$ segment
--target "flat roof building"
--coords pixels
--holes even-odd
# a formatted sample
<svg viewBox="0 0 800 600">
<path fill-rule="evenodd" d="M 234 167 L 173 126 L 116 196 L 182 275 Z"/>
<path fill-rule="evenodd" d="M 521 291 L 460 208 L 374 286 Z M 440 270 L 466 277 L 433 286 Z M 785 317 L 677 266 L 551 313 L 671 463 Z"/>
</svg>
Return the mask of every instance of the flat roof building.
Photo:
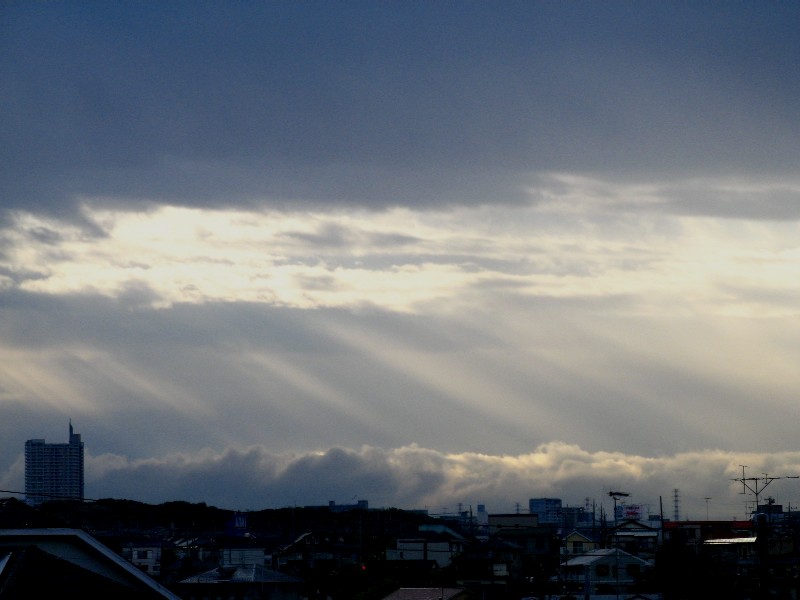
<svg viewBox="0 0 800 600">
<path fill-rule="evenodd" d="M 529 501 L 529 513 L 537 515 L 539 524 L 559 524 L 561 518 L 562 500 L 559 498 L 531 498 Z"/>
<path fill-rule="evenodd" d="M 84 500 L 84 445 L 79 434 L 75 434 L 71 422 L 69 423 L 69 443 L 46 443 L 44 439 L 30 439 L 25 442 L 25 488 L 26 502 L 33 507 L 49 500 Z"/>
</svg>

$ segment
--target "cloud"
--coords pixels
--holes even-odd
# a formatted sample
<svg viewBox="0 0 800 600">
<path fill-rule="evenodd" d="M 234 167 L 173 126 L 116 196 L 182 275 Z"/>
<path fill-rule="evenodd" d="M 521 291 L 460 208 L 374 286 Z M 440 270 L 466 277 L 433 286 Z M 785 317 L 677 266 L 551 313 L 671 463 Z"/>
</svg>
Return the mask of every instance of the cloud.
<svg viewBox="0 0 800 600">
<path fill-rule="evenodd" d="M 6 230 L 5 290 L 0 296 L 0 371 L 4 407 L 28 407 L 83 419 L 98 449 L 141 457 L 136 448 L 147 431 L 161 452 L 196 451 L 208 445 L 255 444 L 269 438 L 275 451 L 337 446 L 345 441 L 392 447 L 415 443 L 438 449 L 520 453 L 533 440 L 578 440 L 588 449 L 673 453 L 704 448 L 783 450 L 791 447 L 797 352 L 794 276 L 797 253 L 797 223 L 676 215 L 663 210 L 606 210 L 604 198 L 628 200 L 633 194 L 622 184 L 561 178 L 562 189 L 589 189 L 578 206 L 567 202 L 526 206 L 316 213 L 164 207 L 141 213 L 85 206 L 83 214 L 105 232 L 99 239 L 66 222 L 27 213 Z M 59 232 L 58 238 L 36 236 L 42 227 Z M 400 237 L 399 246 L 387 247 L 386 240 Z M 760 436 L 754 422 L 772 435 Z"/>
<path fill-rule="evenodd" d="M 681 199 L 676 205 L 667 192 L 655 185 L 632 185 L 561 175 L 536 192 L 540 198 L 533 206 L 462 208 L 442 212 L 401 210 L 381 212 L 364 211 L 319 213 L 162 208 L 145 213 L 84 208 L 84 217 L 105 231 L 101 239 L 85 235 L 82 228 L 28 214 L 20 215 L 4 233 L 6 252 L 0 264 L 8 286 L 45 294 L 100 294 L 140 306 L 167 307 L 173 304 L 240 301 L 305 308 L 327 307 L 352 308 L 374 306 L 404 312 L 423 312 L 445 299 L 475 303 L 494 288 L 515 289 L 519 295 L 562 298 L 626 296 L 630 298 L 703 303 L 699 310 L 762 315 L 795 310 L 791 302 L 782 307 L 776 302 L 787 290 L 797 251 L 795 222 L 789 219 L 776 226 L 769 208 L 756 219 L 745 220 L 734 205 L 719 215 L 715 204 L 694 207 L 703 216 L 686 215 Z M 41 239 L 41 230 L 57 230 L 59 236 Z M 733 291 L 761 290 L 748 298 Z M 757 303 L 769 293 L 770 303 Z"/>
<path fill-rule="evenodd" d="M 387 207 L 520 202 L 532 175 L 560 170 L 590 174 L 650 173 L 658 179 L 725 173 L 791 173 L 797 171 L 797 55 L 793 31 L 785 24 L 797 21 L 797 7 L 789 3 L 767 11 L 710 4 L 676 7 L 638 6 L 632 11 L 603 3 L 571 8 L 539 5 L 459 8 L 403 3 L 380 7 L 271 4 L 129 8 L 123 5 L 93 8 L 15 5 L 4 10 L 2 67 L 4 88 L 1 189 L 6 207 L 77 217 L 81 202 L 88 198 L 143 208 L 155 202 L 198 207 Z"/>
<path fill-rule="evenodd" d="M 579 445 L 553 441 L 521 454 L 450 453 L 414 445 L 392 448 L 364 447 L 356 448 L 335 447 L 305 452 L 274 452 L 261 445 L 134 459 L 115 454 L 86 454 L 86 494 L 92 498 L 126 498 L 157 504 L 175 499 L 207 503 L 228 509 L 253 510 L 291 506 L 325 505 L 332 500 L 339 504 L 351 504 L 357 499 L 367 499 L 372 507 L 427 508 L 432 514 L 485 504 L 490 512 L 513 512 L 533 497 L 559 497 L 570 506 L 584 506 L 587 499 L 610 514 L 613 503 L 608 496 L 609 490 L 630 492 L 629 502 L 642 505 L 653 515 L 662 511 L 667 519 L 674 516 L 674 492 L 678 489 L 681 518 L 704 518 L 708 497 L 710 517 L 722 519 L 744 518 L 755 498 L 749 493 L 742 495 L 742 464 L 748 465 L 744 474 L 749 477 L 776 476 L 769 493 L 780 504 L 794 503 L 799 483 L 789 478 L 800 474 L 800 454 L 796 452 L 757 453 L 710 450 L 663 455 L 641 455 L 583 449 Z M 21 455 L 0 479 L 3 489 L 21 489 L 23 463 Z"/>
<path fill-rule="evenodd" d="M 704 517 L 706 496 L 713 499 L 709 509 L 719 518 L 743 517 L 747 498 L 741 497 L 741 464 L 747 463 L 748 475 L 768 473 L 778 477 L 800 473 L 800 455 L 796 452 L 765 454 L 709 450 L 660 456 L 631 455 L 619 452 L 589 452 L 574 444 L 550 442 L 518 455 L 494 455 L 471 453 L 448 453 L 414 445 L 390 449 L 367 447 L 352 449 L 337 447 L 305 453 L 274 453 L 262 446 L 203 452 L 191 455 L 174 454 L 152 459 L 130 460 L 112 453 L 87 457 L 87 494 L 97 497 L 125 497 L 155 503 L 178 499 L 201 501 L 231 509 L 258 509 L 288 506 L 325 505 L 331 500 L 344 505 L 359 499 L 369 499 L 371 507 L 427 508 L 436 514 L 444 507 L 487 505 L 489 512 L 512 512 L 517 501 L 524 507 L 531 497 L 561 497 L 567 504 L 582 506 L 587 496 L 610 512 L 609 490 L 623 490 L 631 494 L 630 502 L 647 506 L 656 515 L 662 506 L 667 519 L 673 516 L 673 491 L 680 490 L 682 518 Z M 770 491 L 780 503 L 795 497 L 797 483 L 789 479 L 774 484 Z"/>
<path fill-rule="evenodd" d="M 303 497 L 320 480 L 347 499 L 359 488 L 409 500 L 429 488 L 467 498 L 469 490 L 514 490 L 532 469 L 524 463 L 531 447 L 563 441 L 577 443 L 581 451 L 536 451 L 536 461 L 557 455 L 566 469 L 612 465 L 624 484 L 637 482 L 628 467 L 661 469 L 634 456 L 682 456 L 722 448 L 731 453 L 783 453 L 794 448 L 797 371 L 798 152 L 796 4 L 760 10 L 748 6 L 563 4 L 473 5 L 457 11 L 445 4 L 405 2 L 378 6 L 368 3 L 131 6 L 15 3 L 4 8 L 1 21 L 0 194 L 0 453 L 9 469 L 25 438 L 64 436 L 57 422 L 79 422 L 92 456 L 113 455 L 106 477 L 136 468 L 156 490 L 162 475 L 179 475 L 174 492 L 201 498 L 205 474 L 236 487 L 223 468 L 254 473 Z M 355 474 L 347 491 L 322 473 L 337 466 Z"/>
<path fill-rule="evenodd" d="M 529 197 L 543 210 L 560 213 L 589 214 L 650 212 L 683 216 L 698 216 L 753 220 L 796 222 L 800 217 L 800 181 L 793 176 L 765 177 L 753 174 L 747 177 L 692 177 L 676 180 L 665 180 L 639 175 L 639 181 L 627 181 L 623 178 L 614 180 L 576 173 L 548 173 L 539 175 L 537 182 L 528 188 Z"/>
</svg>

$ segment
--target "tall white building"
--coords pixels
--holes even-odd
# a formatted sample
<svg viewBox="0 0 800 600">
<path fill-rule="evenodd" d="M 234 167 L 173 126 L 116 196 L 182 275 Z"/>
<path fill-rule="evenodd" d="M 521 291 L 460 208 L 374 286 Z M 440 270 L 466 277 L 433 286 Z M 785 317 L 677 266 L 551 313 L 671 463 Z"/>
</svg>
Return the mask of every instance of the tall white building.
<svg viewBox="0 0 800 600">
<path fill-rule="evenodd" d="M 25 444 L 25 486 L 26 502 L 32 506 L 36 506 L 47 500 L 84 500 L 84 445 L 79 434 L 74 434 L 71 422 L 69 423 L 69 443 L 46 443 L 44 439 L 28 439 Z"/>
</svg>

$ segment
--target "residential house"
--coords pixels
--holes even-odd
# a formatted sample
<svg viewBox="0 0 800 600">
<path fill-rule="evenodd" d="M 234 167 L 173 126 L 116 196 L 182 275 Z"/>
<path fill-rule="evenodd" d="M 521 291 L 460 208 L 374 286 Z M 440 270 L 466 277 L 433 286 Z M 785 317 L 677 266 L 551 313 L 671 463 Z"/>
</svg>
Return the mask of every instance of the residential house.
<svg viewBox="0 0 800 600">
<path fill-rule="evenodd" d="M 434 561 L 440 567 L 445 567 L 450 565 L 454 557 L 462 553 L 466 542 L 465 538 L 448 529 L 438 531 L 420 530 L 416 536 L 397 539 L 395 547 L 386 549 L 386 560 L 391 561 L 401 560 Z"/>
<path fill-rule="evenodd" d="M 301 579 L 256 565 L 240 565 L 233 567 L 219 567 L 185 579 L 173 586 L 184 600 L 202 600 L 210 598 L 223 598 L 227 600 L 299 600 L 306 597 L 304 590 L 304 583 Z"/>
<path fill-rule="evenodd" d="M 599 543 L 588 536 L 576 530 L 573 530 L 562 538 L 561 551 L 562 558 L 576 555 L 580 555 L 599 548 Z"/>
<path fill-rule="evenodd" d="M 225 567 L 243 565 L 257 565 L 262 567 L 271 566 L 271 556 L 266 548 L 266 544 L 255 537 L 248 535 L 246 536 L 227 537 L 218 539 L 219 565 Z M 268 557 L 270 564 L 267 563 Z"/>
<path fill-rule="evenodd" d="M 648 559 L 653 559 L 659 546 L 660 538 L 659 529 L 637 520 L 630 519 L 624 521 L 609 531 L 607 535 L 608 546 L 622 549 L 633 555 Z"/>
<path fill-rule="evenodd" d="M 385 600 L 468 600 L 473 597 L 468 591 L 462 588 L 439 587 L 433 588 L 400 588 L 382 599 Z"/>
<path fill-rule="evenodd" d="M 607 548 L 605 549 L 596 549 L 568 559 L 562 565 L 561 581 L 567 590 L 573 593 L 587 593 L 621 592 L 629 590 L 638 584 L 645 573 L 651 567 L 649 562 L 632 555 L 618 548 Z"/>
<path fill-rule="evenodd" d="M 160 576 L 162 563 L 162 552 L 164 543 L 161 539 L 154 537 L 144 537 L 136 539 L 129 539 L 123 542 L 120 547 L 120 552 L 122 556 L 144 572 L 156 578 Z"/>
<path fill-rule="evenodd" d="M 511 529 L 515 530 L 526 529 L 531 529 L 539 527 L 539 518 L 537 514 L 514 513 L 509 514 L 489 514 L 488 519 L 488 527 L 489 535 L 495 535 L 502 531 Z"/>
</svg>

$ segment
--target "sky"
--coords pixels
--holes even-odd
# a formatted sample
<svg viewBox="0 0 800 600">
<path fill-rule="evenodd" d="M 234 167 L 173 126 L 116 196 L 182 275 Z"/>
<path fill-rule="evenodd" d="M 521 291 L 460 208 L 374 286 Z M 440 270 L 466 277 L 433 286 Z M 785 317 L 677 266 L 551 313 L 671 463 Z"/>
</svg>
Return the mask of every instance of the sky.
<svg viewBox="0 0 800 600">
<path fill-rule="evenodd" d="M 630 501 L 674 519 L 677 489 L 680 518 L 744 518 L 755 497 L 734 480 L 742 477 L 784 506 L 800 504 L 797 414 L 800 366 L 800 7 L 792 2 L 409 2 L 122 2 L 2 3 L 0 21 L 0 489 L 24 490 L 24 440 L 67 441 L 69 419 L 86 444 L 86 496 L 158 503 L 177 499 L 242 510 L 368 501 L 372 507 L 426 508 L 436 514 L 484 503 L 490 512 L 512 512 L 533 497 L 560 497 L 569 505 L 612 505 L 609 491 L 630 492 Z"/>
</svg>

